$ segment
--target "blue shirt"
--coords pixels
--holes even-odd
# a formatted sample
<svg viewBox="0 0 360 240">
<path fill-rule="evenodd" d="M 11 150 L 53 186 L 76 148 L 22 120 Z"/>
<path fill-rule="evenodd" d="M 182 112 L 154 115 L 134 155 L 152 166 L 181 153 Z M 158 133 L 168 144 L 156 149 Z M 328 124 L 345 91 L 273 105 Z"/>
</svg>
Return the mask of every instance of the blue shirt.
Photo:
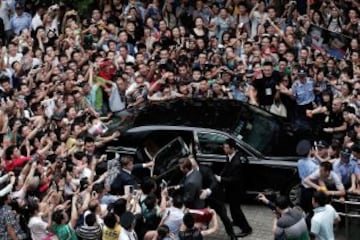
<svg viewBox="0 0 360 240">
<path fill-rule="evenodd" d="M 351 184 L 351 176 L 354 172 L 355 173 L 356 164 L 352 161 L 350 161 L 347 163 L 344 162 L 339 159 L 337 159 L 333 164 L 333 168 L 334 172 L 338 175 L 344 185 L 347 185 Z"/>
<path fill-rule="evenodd" d="M 119 199 L 120 198 L 114 195 L 108 194 L 106 194 L 101 198 L 100 203 L 100 204 L 109 205 L 113 203 Z"/>
<path fill-rule="evenodd" d="M 299 174 L 299 178 L 300 177 L 302 181 L 307 177 L 317 170 L 318 169 L 318 165 L 314 162 L 312 158 L 306 157 L 308 158 L 303 158 L 299 160 L 298 161 L 297 166 Z"/>
<path fill-rule="evenodd" d="M 249 101 L 248 100 L 248 98 L 245 93 L 249 86 L 248 85 L 247 83 L 245 87 L 244 85 L 244 89 L 242 92 L 240 89 L 233 85 L 231 87 L 233 98 L 240 101 L 245 102 Z"/>
<path fill-rule="evenodd" d="M 354 173 L 357 175 L 360 175 L 360 159 L 355 158 L 352 154 L 350 157 L 350 161 L 355 165 L 354 169 Z"/>
<path fill-rule="evenodd" d="M 304 83 L 303 83 L 298 80 L 292 85 L 292 90 L 296 100 L 297 105 L 305 105 L 310 103 L 314 101 L 315 97 L 314 90 L 313 92 L 314 87 L 314 83 L 312 79 L 310 78 L 306 78 L 306 82 Z"/>
<path fill-rule="evenodd" d="M 31 26 L 32 18 L 30 14 L 25 12 L 23 12 L 21 16 L 19 16 L 16 14 L 10 19 L 10 23 L 11 29 L 16 35 L 20 35 L 20 34 L 23 29 L 27 29 L 31 30 Z"/>
</svg>

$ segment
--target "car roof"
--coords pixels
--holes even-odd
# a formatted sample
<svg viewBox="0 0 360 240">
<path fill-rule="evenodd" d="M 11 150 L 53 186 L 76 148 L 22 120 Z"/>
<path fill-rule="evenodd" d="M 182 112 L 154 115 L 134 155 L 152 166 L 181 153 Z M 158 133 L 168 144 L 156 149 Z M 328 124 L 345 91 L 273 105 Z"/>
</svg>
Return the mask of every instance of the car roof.
<svg viewBox="0 0 360 240">
<path fill-rule="evenodd" d="M 142 129 L 154 129 L 160 125 L 159 129 L 164 127 L 174 130 L 194 129 L 214 132 L 219 131 L 230 135 L 244 143 L 263 155 L 274 156 L 294 155 L 295 143 L 296 140 L 291 140 L 293 135 L 289 126 L 289 122 L 283 118 L 277 116 L 258 107 L 236 100 L 197 98 L 178 98 L 169 100 L 149 102 L 139 107 L 131 108 L 117 114 L 120 118 L 119 129 L 123 135 L 130 131 L 135 131 L 136 128 L 143 127 Z M 259 141 L 257 135 L 264 134 L 272 130 L 275 132 L 271 135 L 270 133 Z M 283 145 L 291 147 L 287 147 L 288 151 L 284 151 Z M 271 146 L 266 139 L 271 139 Z M 131 137 L 132 133 L 127 135 Z"/>
<path fill-rule="evenodd" d="M 195 127 L 183 126 L 179 126 L 159 125 L 147 125 L 145 126 L 140 126 L 129 129 L 125 132 L 129 133 L 133 133 L 147 131 L 167 130 L 177 130 L 182 131 L 180 130 L 191 131 L 197 131 L 212 132 L 222 134 L 224 134 L 225 133 L 219 130 L 206 128 Z"/>
<path fill-rule="evenodd" d="M 186 98 L 184 99 L 176 99 L 165 101 L 147 103 L 144 107 L 133 110 L 132 123 L 129 123 L 129 128 L 141 126 L 152 125 L 183 126 L 210 129 L 214 129 L 230 133 L 236 128 L 240 119 L 244 118 L 248 118 L 255 112 L 275 121 L 276 122 L 280 121 L 276 116 L 259 108 L 240 101 L 234 100 L 216 99 Z"/>
</svg>

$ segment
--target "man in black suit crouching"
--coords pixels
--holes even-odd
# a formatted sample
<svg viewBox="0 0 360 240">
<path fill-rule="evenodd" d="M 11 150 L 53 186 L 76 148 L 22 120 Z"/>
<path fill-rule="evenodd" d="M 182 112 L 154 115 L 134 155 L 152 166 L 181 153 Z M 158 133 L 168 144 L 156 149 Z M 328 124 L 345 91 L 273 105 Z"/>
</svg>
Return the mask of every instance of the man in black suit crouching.
<svg viewBox="0 0 360 240">
<path fill-rule="evenodd" d="M 239 226 L 242 231 L 238 236 L 240 237 L 244 237 L 252 233 L 252 229 L 249 224 L 240 206 L 243 197 L 245 193 L 245 168 L 248 162 L 242 158 L 240 153 L 236 149 L 236 142 L 232 139 L 228 139 L 224 142 L 223 147 L 224 151 L 227 156 L 227 161 L 224 167 L 219 176 L 215 174 L 215 177 L 220 184 L 224 187 L 225 193 L 226 198 L 229 203 L 230 211 L 233 221 L 233 225 Z"/>
<path fill-rule="evenodd" d="M 193 168 L 191 161 L 187 158 L 183 158 L 179 160 L 180 164 L 180 169 L 185 175 L 182 182 L 183 188 L 182 187 L 183 199 L 184 203 L 187 208 L 192 209 L 201 209 L 205 208 L 205 203 L 201 198 L 200 200 L 200 195 L 202 187 L 202 178 L 201 174 L 198 170 Z"/>
</svg>

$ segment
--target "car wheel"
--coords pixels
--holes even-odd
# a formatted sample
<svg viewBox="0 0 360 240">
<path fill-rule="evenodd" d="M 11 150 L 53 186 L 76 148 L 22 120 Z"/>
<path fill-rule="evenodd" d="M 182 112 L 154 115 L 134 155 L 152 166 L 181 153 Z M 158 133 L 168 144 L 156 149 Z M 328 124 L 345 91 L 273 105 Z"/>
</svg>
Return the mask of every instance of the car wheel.
<svg viewBox="0 0 360 240">
<path fill-rule="evenodd" d="M 286 195 L 289 199 L 292 204 L 295 205 L 299 205 L 300 201 L 300 183 L 298 182 L 292 182 L 287 188 Z"/>
</svg>

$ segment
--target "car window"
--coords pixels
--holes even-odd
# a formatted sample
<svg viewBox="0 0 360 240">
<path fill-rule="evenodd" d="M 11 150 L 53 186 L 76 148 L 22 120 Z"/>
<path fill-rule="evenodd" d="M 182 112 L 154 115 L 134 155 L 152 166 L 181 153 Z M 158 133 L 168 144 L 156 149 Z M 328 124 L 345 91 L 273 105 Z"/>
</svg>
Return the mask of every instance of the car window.
<svg viewBox="0 0 360 240">
<path fill-rule="evenodd" d="M 170 170 L 171 168 L 176 167 L 179 159 L 183 157 L 185 157 L 189 155 L 189 149 L 188 147 L 181 137 L 177 137 L 160 149 L 156 154 L 154 158 L 155 159 L 154 174 L 154 175 L 158 175 L 164 173 L 164 171 Z"/>
<path fill-rule="evenodd" d="M 279 132 L 279 126 L 277 122 L 270 118 L 268 113 L 264 113 L 255 107 L 251 107 L 252 111 L 249 111 L 246 118 L 242 118 L 244 114 L 239 118 L 237 126 L 232 133 L 234 135 L 239 139 L 247 143 L 260 152 L 266 155 L 272 153 L 273 146 L 277 144 L 277 136 Z"/>
<path fill-rule="evenodd" d="M 198 135 L 199 147 L 199 151 L 203 154 L 209 154 L 224 155 L 223 146 L 224 141 L 228 138 L 224 135 L 219 134 L 215 133 L 203 133 L 199 132 Z"/>
</svg>

